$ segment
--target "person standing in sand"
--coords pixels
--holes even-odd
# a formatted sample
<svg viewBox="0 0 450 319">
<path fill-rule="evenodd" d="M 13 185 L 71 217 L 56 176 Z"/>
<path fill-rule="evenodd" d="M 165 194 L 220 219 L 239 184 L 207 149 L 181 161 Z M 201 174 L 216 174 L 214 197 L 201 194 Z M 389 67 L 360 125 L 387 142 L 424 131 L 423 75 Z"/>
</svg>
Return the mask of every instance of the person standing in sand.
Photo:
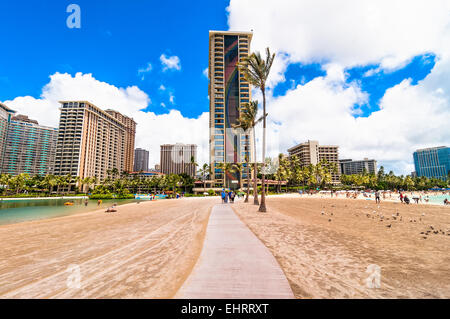
<svg viewBox="0 0 450 319">
<path fill-rule="evenodd" d="M 375 199 L 377 204 L 381 203 L 380 202 L 380 193 L 378 189 L 375 193 Z"/>
</svg>

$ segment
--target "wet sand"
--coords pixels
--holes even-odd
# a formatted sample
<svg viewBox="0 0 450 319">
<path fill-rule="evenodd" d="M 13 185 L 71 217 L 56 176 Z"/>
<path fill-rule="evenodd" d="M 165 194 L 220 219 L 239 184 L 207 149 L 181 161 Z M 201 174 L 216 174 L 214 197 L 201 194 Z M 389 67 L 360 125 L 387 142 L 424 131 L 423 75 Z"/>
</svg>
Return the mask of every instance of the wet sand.
<svg viewBox="0 0 450 319">
<path fill-rule="evenodd" d="M 388 202 L 382 202 L 379 206 L 373 201 L 369 200 L 302 198 L 298 195 L 286 195 L 284 196 L 272 196 L 267 199 L 268 214 L 257 213 L 257 207 L 251 204 L 236 203 L 232 206 L 238 215 L 272 252 L 284 271 L 297 298 L 450 298 L 450 208 L 442 206 L 404 204 Z M 381 288 L 368 288 L 366 280 L 370 274 L 365 272 L 369 264 L 377 264 L 381 269 Z"/>
<path fill-rule="evenodd" d="M 196 262 L 201 250 L 211 207 L 217 203 L 217 198 L 205 199 L 186 198 L 178 200 L 165 200 L 118 206 L 118 213 L 107 213 L 103 210 L 50 219 L 0 226 L 0 298 L 172 298 L 190 273 Z M 76 288 L 76 282 L 77 266 L 79 267 L 81 289 Z"/>
</svg>

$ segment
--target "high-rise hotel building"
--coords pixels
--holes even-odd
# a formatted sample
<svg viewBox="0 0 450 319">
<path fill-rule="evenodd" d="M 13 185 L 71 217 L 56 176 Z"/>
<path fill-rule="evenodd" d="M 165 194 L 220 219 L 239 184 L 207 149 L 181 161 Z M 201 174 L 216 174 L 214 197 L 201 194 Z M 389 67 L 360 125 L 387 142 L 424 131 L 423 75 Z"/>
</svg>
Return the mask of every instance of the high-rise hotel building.
<svg viewBox="0 0 450 319">
<path fill-rule="evenodd" d="M 134 172 L 141 172 L 139 171 L 147 172 L 149 169 L 149 151 L 144 149 L 138 148 L 134 150 Z"/>
<path fill-rule="evenodd" d="M 122 123 L 125 127 L 125 155 L 124 170 L 128 172 L 133 171 L 134 167 L 134 158 L 135 154 L 134 149 L 135 145 L 136 123 L 132 118 L 125 116 L 118 112 L 113 110 L 108 109 L 106 112 Z"/>
<path fill-rule="evenodd" d="M 244 163 L 246 155 L 253 162 L 251 134 L 240 133 L 231 126 L 237 122 L 243 103 L 249 102 L 251 97 L 250 85 L 244 78 L 242 73 L 238 69 L 238 63 L 249 55 L 252 32 L 213 31 L 209 31 L 209 89 L 210 111 L 210 161 L 215 187 L 222 187 L 224 180 L 224 172 L 217 167 L 221 163 Z M 239 187 L 241 177 L 246 179 L 245 168 L 241 176 L 237 173 L 226 173 L 227 187 L 234 188 Z"/>
<path fill-rule="evenodd" d="M 178 174 L 185 173 L 193 177 L 196 175 L 196 168 L 195 163 L 197 159 L 197 145 L 193 144 L 184 144 L 179 143 L 175 144 L 167 144 L 161 145 L 160 157 L 161 173 L 167 174 Z"/>
<path fill-rule="evenodd" d="M 18 115 L 11 118 L 8 126 L 4 151 L 2 157 L 0 168 L 1 173 L 6 174 L 17 175 L 23 173 L 27 173 L 32 176 L 35 175 L 45 175 L 53 173 L 53 167 L 55 158 L 56 144 L 59 129 L 40 125 L 37 121 L 29 119 L 26 115 Z"/>
<path fill-rule="evenodd" d="M 438 178 L 444 180 L 449 176 L 450 172 L 450 147 L 441 146 L 439 147 L 435 147 L 420 149 L 416 150 L 413 154 L 414 163 L 417 176 L 420 177 L 424 176 L 428 178 Z"/>
<path fill-rule="evenodd" d="M 5 105 L 1 103 L 0 104 L 0 170 L 2 163 L 3 157 L 5 150 L 7 132 L 11 117 L 16 113 Z"/>
<path fill-rule="evenodd" d="M 377 161 L 373 159 L 370 159 L 366 158 L 363 160 L 359 160 L 345 159 L 339 160 L 341 172 L 341 174 L 346 175 L 361 174 L 365 172 L 369 174 L 376 174 L 377 172 Z"/>
<path fill-rule="evenodd" d="M 339 162 L 339 147 L 335 145 L 319 145 L 319 141 L 307 141 L 307 142 L 299 144 L 289 149 L 288 148 L 289 156 L 297 156 L 299 160 L 301 166 L 313 165 L 317 165 L 319 162 L 324 161 L 335 164 L 337 169 L 337 173 L 331 173 L 332 177 L 332 183 L 336 184 L 340 183 L 340 178 L 341 172 Z"/>
<path fill-rule="evenodd" d="M 130 148 L 125 144 L 130 140 L 134 141 L 134 137 L 127 136 L 134 130 L 128 130 L 127 124 L 128 118 L 114 111 L 106 112 L 89 102 L 83 101 L 63 101 L 60 108 L 61 112 L 57 145 L 54 174 L 59 175 L 65 175 L 69 174 L 83 178 L 96 176 L 99 180 L 103 180 L 107 178 L 110 171 L 116 168 L 119 173 L 127 170 L 132 171 L 127 166 L 130 161 L 129 158 L 134 158 L 134 145 L 131 147 L 132 155 L 128 154 Z"/>
</svg>

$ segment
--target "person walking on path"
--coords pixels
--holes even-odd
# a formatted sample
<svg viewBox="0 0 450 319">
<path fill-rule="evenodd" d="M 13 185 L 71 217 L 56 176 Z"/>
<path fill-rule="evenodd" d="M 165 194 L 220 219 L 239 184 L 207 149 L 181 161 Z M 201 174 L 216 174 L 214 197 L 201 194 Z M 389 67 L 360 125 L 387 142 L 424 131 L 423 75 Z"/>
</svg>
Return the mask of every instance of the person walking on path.
<svg viewBox="0 0 450 319">
<path fill-rule="evenodd" d="M 225 189 L 223 189 L 221 193 L 222 203 L 225 203 L 226 202 L 227 192 L 226 194 Z"/>
</svg>

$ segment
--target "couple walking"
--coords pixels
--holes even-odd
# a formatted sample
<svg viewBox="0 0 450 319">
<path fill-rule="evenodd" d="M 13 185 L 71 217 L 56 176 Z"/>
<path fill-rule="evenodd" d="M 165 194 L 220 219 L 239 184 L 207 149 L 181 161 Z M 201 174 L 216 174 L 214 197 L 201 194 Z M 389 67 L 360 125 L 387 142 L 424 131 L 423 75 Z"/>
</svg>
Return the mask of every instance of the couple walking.
<svg viewBox="0 0 450 319">
<path fill-rule="evenodd" d="M 235 193 L 230 190 L 227 194 L 227 192 L 224 188 L 221 193 L 222 203 L 228 203 L 228 198 L 230 201 L 230 203 L 234 203 Z"/>
</svg>

